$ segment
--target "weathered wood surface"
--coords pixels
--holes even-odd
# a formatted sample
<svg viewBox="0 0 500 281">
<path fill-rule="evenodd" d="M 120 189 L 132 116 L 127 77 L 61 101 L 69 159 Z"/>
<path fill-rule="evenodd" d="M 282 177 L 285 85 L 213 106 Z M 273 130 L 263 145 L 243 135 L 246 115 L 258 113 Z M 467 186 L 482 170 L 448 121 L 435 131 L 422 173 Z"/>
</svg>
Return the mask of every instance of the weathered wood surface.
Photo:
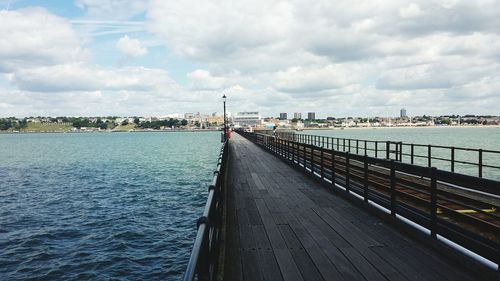
<svg viewBox="0 0 500 281">
<path fill-rule="evenodd" d="M 378 218 L 351 204 L 239 135 L 234 134 L 231 140 L 227 210 L 227 237 L 223 280 L 399 280 L 476 280 L 469 272 L 411 239 L 403 236 L 395 229 Z"/>
</svg>

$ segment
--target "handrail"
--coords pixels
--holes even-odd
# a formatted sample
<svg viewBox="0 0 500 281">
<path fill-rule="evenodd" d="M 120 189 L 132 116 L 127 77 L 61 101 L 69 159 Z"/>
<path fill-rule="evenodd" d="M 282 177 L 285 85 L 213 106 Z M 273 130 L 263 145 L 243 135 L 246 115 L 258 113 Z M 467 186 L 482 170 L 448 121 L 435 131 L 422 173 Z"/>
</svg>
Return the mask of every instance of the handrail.
<svg viewBox="0 0 500 281">
<path fill-rule="evenodd" d="M 224 200 L 223 199 L 223 193 L 226 184 L 225 179 L 225 174 L 227 166 L 228 150 L 228 141 L 223 143 L 218 159 L 217 168 L 214 172 L 213 178 L 208 188 L 208 198 L 202 215 L 197 221 L 197 233 L 183 279 L 184 281 L 201 280 L 215 280 L 217 274 L 219 251 L 219 245 L 222 226 L 222 216 Z"/>
<path fill-rule="evenodd" d="M 428 167 L 437 166 L 442 169 L 446 168 L 453 173 L 458 169 L 462 173 L 481 177 L 492 178 L 485 173 L 485 169 L 492 171 L 500 171 L 500 159 L 500 151 L 488 149 L 482 149 L 437 145 L 428 145 L 390 141 L 370 140 L 362 139 L 342 138 L 285 132 L 277 132 L 277 136 L 281 138 L 307 144 L 311 144 L 329 149 L 333 149 L 362 155 L 366 155 L 378 158 L 393 159 L 397 161 L 413 164 L 419 163 Z M 475 167 L 476 172 L 472 172 L 466 169 L 468 167 Z M 500 179 L 500 177 L 494 177 L 494 179 Z"/>
<path fill-rule="evenodd" d="M 390 159 L 385 159 L 337 150 L 333 147 L 318 146 L 313 143 L 304 143 L 293 138 L 283 138 L 279 135 L 275 136 L 255 133 L 239 132 L 243 136 L 312 176 L 323 180 L 333 188 L 344 191 L 353 198 L 361 198 L 367 205 L 376 204 L 387 209 L 393 217 L 402 217 L 428 230 L 431 237 L 436 240 L 439 235 L 499 265 L 500 261 L 500 182 L 492 180 L 440 170 L 434 167 L 419 166 Z"/>
</svg>

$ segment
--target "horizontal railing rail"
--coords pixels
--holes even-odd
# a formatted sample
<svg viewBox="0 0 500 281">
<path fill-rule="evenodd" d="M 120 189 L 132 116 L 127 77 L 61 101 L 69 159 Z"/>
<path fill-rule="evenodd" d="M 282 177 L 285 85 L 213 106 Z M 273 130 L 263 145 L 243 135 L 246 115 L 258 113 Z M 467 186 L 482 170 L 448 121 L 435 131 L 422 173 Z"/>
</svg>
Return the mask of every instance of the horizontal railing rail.
<svg viewBox="0 0 500 281">
<path fill-rule="evenodd" d="M 324 180 L 334 188 L 343 190 L 350 194 L 355 194 L 366 203 L 374 203 L 385 208 L 393 217 L 400 216 L 428 230 L 431 237 L 436 238 L 440 236 L 461 246 L 499 265 L 500 260 L 500 182 L 468 175 L 459 174 L 435 168 L 399 162 L 394 159 L 384 159 L 373 156 L 355 154 L 348 151 L 337 150 L 335 146 L 329 146 L 303 139 L 307 135 L 299 135 L 295 138 L 244 132 L 240 132 L 243 136 L 268 150 L 313 176 Z"/>
<path fill-rule="evenodd" d="M 197 221 L 197 233 L 193 247 L 183 279 L 184 281 L 199 280 L 216 280 L 218 271 L 219 251 L 219 245 L 221 236 L 223 204 L 224 204 L 223 195 L 226 185 L 225 178 L 225 174 L 227 166 L 228 152 L 228 144 L 227 141 L 223 143 L 218 159 L 217 168 L 214 172 L 213 178 L 208 188 L 208 198 L 202 215 Z"/>
<path fill-rule="evenodd" d="M 285 132 L 277 132 L 275 135 L 282 139 L 292 140 L 298 142 L 355 154 L 372 156 L 377 158 L 392 159 L 401 162 L 430 167 L 434 166 L 444 170 L 466 174 L 483 178 L 500 179 L 500 151 L 488 149 L 480 149 L 450 146 L 417 144 L 400 142 L 358 139 L 342 138 Z"/>
</svg>

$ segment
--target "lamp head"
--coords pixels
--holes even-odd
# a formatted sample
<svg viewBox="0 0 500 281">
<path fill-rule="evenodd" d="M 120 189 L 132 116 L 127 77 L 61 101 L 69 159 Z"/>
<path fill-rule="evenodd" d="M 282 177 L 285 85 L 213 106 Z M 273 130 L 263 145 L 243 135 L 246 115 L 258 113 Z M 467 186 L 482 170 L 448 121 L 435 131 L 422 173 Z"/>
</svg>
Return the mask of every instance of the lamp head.
<svg viewBox="0 0 500 281">
<path fill-rule="evenodd" d="M 222 97 L 222 98 L 225 103 L 226 99 L 226 97 L 225 93 Z"/>
</svg>

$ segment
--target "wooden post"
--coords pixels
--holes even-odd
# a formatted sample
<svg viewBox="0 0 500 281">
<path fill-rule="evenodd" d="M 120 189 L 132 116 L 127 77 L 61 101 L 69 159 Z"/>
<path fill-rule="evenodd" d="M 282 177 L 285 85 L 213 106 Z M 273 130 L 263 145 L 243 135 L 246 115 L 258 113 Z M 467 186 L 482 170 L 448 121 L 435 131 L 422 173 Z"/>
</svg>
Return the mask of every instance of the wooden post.
<svg viewBox="0 0 500 281">
<path fill-rule="evenodd" d="M 321 160 L 320 166 L 321 164 L 321 179 L 324 179 L 324 154 L 323 150 L 324 150 L 322 147 L 321 152 L 321 158 L 320 162 Z"/>
<path fill-rule="evenodd" d="M 437 224 L 437 186 L 436 173 L 436 169 L 437 168 L 433 167 L 430 169 L 431 187 L 430 185 L 431 193 L 431 214 L 430 212 L 431 220 L 431 237 L 436 238 L 437 230 L 436 228 Z"/>
<path fill-rule="evenodd" d="M 330 159 L 332 159 L 331 170 L 331 175 L 332 185 L 334 188 L 335 184 L 335 151 L 332 147 L 331 154 L 332 158 Z"/>
<path fill-rule="evenodd" d="M 345 174 L 346 172 L 345 180 L 345 184 L 346 192 L 349 193 L 350 185 L 350 167 L 349 162 L 350 164 L 349 157 L 349 152 L 346 152 L 345 157 Z"/>
<path fill-rule="evenodd" d="M 365 152 L 364 165 L 364 202 L 367 203 L 368 203 L 368 183 L 369 185 L 368 178 L 368 158 Z"/>
<path fill-rule="evenodd" d="M 389 160 L 390 158 L 390 142 L 388 141 L 386 141 L 386 159 Z"/>
<path fill-rule="evenodd" d="M 451 172 L 454 172 L 455 170 L 455 148 L 453 147 L 451 147 Z"/>
<path fill-rule="evenodd" d="M 478 158 L 479 169 L 478 173 L 480 178 L 482 178 L 483 172 L 483 150 L 481 149 L 478 150 L 479 154 L 479 160 Z"/>
<path fill-rule="evenodd" d="M 314 176 L 314 165 L 315 167 L 314 162 L 314 145 L 311 145 L 311 155 L 310 153 L 311 157 L 310 161 L 311 165 L 311 172 Z"/>
<path fill-rule="evenodd" d="M 410 151 L 411 155 L 411 164 L 414 164 L 414 145 L 412 142 L 411 147 L 411 153 Z"/>
<path fill-rule="evenodd" d="M 390 202 L 391 208 L 390 206 L 391 215 L 394 216 L 396 215 L 396 185 L 395 166 L 395 161 L 396 160 L 392 159 L 390 161 L 390 192 L 391 190 L 390 199 L 391 197 Z"/>
<path fill-rule="evenodd" d="M 431 167 L 432 161 L 431 163 L 432 159 L 431 146 L 432 145 L 428 145 L 428 167 Z"/>
</svg>

